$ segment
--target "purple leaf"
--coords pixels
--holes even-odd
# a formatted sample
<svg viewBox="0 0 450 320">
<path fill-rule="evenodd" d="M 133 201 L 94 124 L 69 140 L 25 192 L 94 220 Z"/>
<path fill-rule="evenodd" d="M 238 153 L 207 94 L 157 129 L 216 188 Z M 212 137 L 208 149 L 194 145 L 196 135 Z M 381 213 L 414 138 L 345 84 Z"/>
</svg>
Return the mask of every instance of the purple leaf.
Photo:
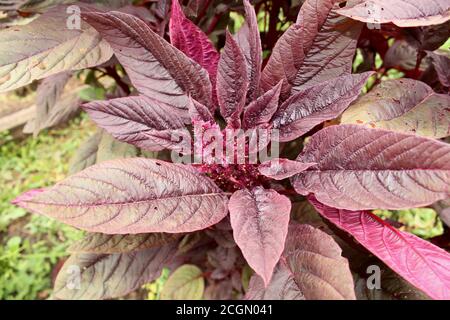
<svg viewBox="0 0 450 320">
<path fill-rule="evenodd" d="M 305 298 L 299 287 L 296 283 L 293 275 L 285 263 L 281 262 L 276 266 L 270 285 L 266 288 L 261 277 L 255 275 L 250 278 L 249 286 L 245 298 L 247 300 L 305 300 Z"/>
<path fill-rule="evenodd" d="M 278 107 L 279 98 L 281 90 L 282 82 L 281 80 L 275 87 L 269 90 L 261 96 L 255 100 L 254 100 L 245 108 L 243 118 L 243 128 L 255 128 L 261 125 L 267 124 L 270 120 L 276 111 Z"/>
<path fill-rule="evenodd" d="M 317 125 L 327 120 L 333 119 L 339 116 L 359 95 L 368 78 L 372 75 L 372 71 L 360 74 L 346 75 L 302 89 L 294 94 L 281 105 L 272 118 L 274 128 L 279 129 L 279 140 L 283 142 L 290 141 L 305 134 Z"/>
<path fill-rule="evenodd" d="M 353 57 L 362 24 L 348 19 L 338 15 L 335 10 L 338 7 L 334 0 L 308 0 L 303 3 L 296 22 L 282 35 L 276 44 L 261 77 L 261 87 L 265 92 L 276 85 L 279 81 L 283 79 L 282 100 L 288 98 L 292 86 L 299 90 L 305 83 L 314 84 L 351 73 Z"/>
<path fill-rule="evenodd" d="M 438 138 L 446 137 L 450 135 L 450 96 L 448 95 L 435 93 L 429 86 L 422 82 L 411 79 L 401 79 L 384 81 L 368 93 L 359 99 L 343 113 L 341 123 L 361 124 L 370 127 L 415 134 L 427 137 Z"/>
<path fill-rule="evenodd" d="M 135 234 L 112 235 L 100 233 L 89 233 L 82 239 L 76 242 L 69 247 L 68 251 L 72 253 L 90 253 L 105 254 L 124 253 L 162 246 L 173 242 L 179 238 L 182 234 L 153 233 Z"/>
<path fill-rule="evenodd" d="M 289 226 L 289 232 L 282 258 L 277 267 L 271 282 L 265 289 L 261 279 L 256 274 L 251 279 L 246 299 L 282 299 L 313 300 L 324 299 L 328 300 L 355 299 L 352 276 L 347 260 L 341 256 L 342 250 L 332 237 L 320 230 L 308 225 L 293 224 Z"/>
<path fill-rule="evenodd" d="M 431 298 L 446 300 L 450 299 L 450 254 L 438 247 L 409 233 L 403 232 L 398 230 L 368 211 L 351 211 L 332 208 L 322 204 L 311 196 L 309 200 L 323 217 L 329 220 L 341 229 L 351 234 L 359 242 L 396 272 L 416 287 L 428 294 Z"/>
<path fill-rule="evenodd" d="M 442 209 L 439 213 L 439 215 L 442 221 L 448 226 L 450 226 L 450 207 L 449 207 Z"/>
<path fill-rule="evenodd" d="M 122 64 L 131 80 L 132 84 L 144 95 L 182 109 L 187 109 L 188 95 L 206 105 L 211 105 L 211 84 L 207 71 L 183 53 L 154 32 L 145 22 L 134 16 L 119 12 L 112 11 L 107 13 L 90 11 L 83 13 L 82 17 L 100 33 L 110 44 L 118 60 Z"/>
<path fill-rule="evenodd" d="M 428 52 L 428 54 L 431 58 L 435 69 L 439 79 L 442 85 L 448 88 L 450 87 L 450 56 L 447 54 L 442 54 L 438 51 L 434 52 Z"/>
<path fill-rule="evenodd" d="M 229 32 L 227 30 L 226 35 L 226 43 L 220 58 L 218 67 L 217 88 L 217 95 L 221 114 L 226 119 L 230 126 L 236 128 L 240 128 L 240 115 L 245 105 L 246 99 L 246 95 L 249 83 L 248 84 L 246 65 L 244 56 L 238 45 Z"/>
<path fill-rule="evenodd" d="M 450 145 L 436 140 L 412 135 L 377 129 L 371 129 L 355 125 L 340 125 L 325 128 L 312 136 L 310 141 L 296 160 L 305 163 L 315 162 L 317 164 L 293 177 L 291 182 L 298 193 L 305 195 L 314 193 L 318 200 L 324 204 L 338 208 L 354 210 L 375 209 L 401 209 L 425 206 L 441 199 L 447 198 L 450 192 Z"/>
<path fill-rule="evenodd" d="M 208 178 L 199 174 L 195 169 L 185 165 L 168 163 L 163 161 L 139 158 L 108 161 L 90 167 L 35 195 L 22 195 L 14 202 L 27 209 L 56 219 L 68 224 L 87 231 L 111 234 L 128 234 L 155 232 L 182 233 L 195 231 L 206 228 L 219 222 L 227 213 L 227 196 Z"/>
<path fill-rule="evenodd" d="M 418 49 L 405 40 L 399 39 L 394 42 L 389 48 L 386 53 L 383 60 L 383 65 L 387 68 L 395 68 L 400 70 L 411 71 L 415 70 L 416 66 L 418 53 Z M 418 70 L 423 72 L 427 69 L 429 65 L 429 61 L 423 59 L 420 65 Z"/>
<path fill-rule="evenodd" d="M 100 129 L 80 145 L 76 152 L 70 160 L 69 165 L 68 174 L 70 175 L 80 171 L 96 163 L 97 159 L 97 153 L 99 148 L 99 144 L 102 140 L 103 130 Z"/>
<path fill-rule="evenodd" d="M 63 267 L 58 274 L 55 284 L 53 295 L 56 299 L 73 300 L 85 300 L 108 299 L 119 297 L 140 288 L 143 284 L 151 282 L 159 277 L 163 268 L 169 266 L 173 263 L 176 246 L 170 245 L 153 248 L 125 253 L 113 254 L 74 254 L 66 261 Z M 74 280 L 74 274 L 78 274 L 80 278 Z M 79 288 L 74 286 L 79 284 Z"/>
<path fill-rule="evenodd" d="M 171 43 L 195 61 L 201 66 L 208 71 L 213 90 L 215 90 L 215 86 L 217 73 L 217 67 L 219 59 L 219 54 L 205 33 L 185 16 L 180 5 L 178 0 L 172 0 L 172 9 L 170 22 L 169 26 Z"/>
<path fill-rule="evenodd" d="M 303 163 L 296 161 L 280 158 L 276 158 L 278 159 L 269 160 L 259 165 L 258 169 L 261 174 L 276 180 L 282 180 L 304 171 L 316 163 Z"/>
<path fill-rule="evenodd" d="M 36 92 L 36 116 L 34 120 L 34 135 L 36 136 L 43 127 L 45 127 L 45 124 L 51 111 L 55 106 L 62 95 L 65 87 L 67 83 L 72 76 L 72 72 L 62 72 L 46 78 L 39 85 Z"/>
<path fill-rule="evenodd" d="M 131 97 L 120 98 L 107 101 L 97 101 L 89 103 L 83 105 L 84 110 L 89 114 L 92 120 L 107 131 L 117 139 L 121 141 L 129 143 L 146 150 L 157 151 L 167 148 L 176 149 L 180 148 L 178 137 L 183 137 L 186 143 L 190 144 L 190 134 L 184 127 L 184 115 L 181 110 L 156 100 L 143 96 L 129 96 Z"/>
<path fill-rule="evenodd" d="M 349 5 L 337 11 L 346 16 L 363 22 L 375 24 L 386 23 L 390 22 L 402 27 L 408 27 L 434 25 L 443 23 L 450 19 L 450 3 L 446 0 L 421 1 L 411 0 L 359 0 L 351 2 L 347 2 Z"/>
<path fill-rule="evenodd" d="M 288 227 L 291 204 L 288 198 L 279 194 L 274 190 L 267 190 L 261 187 L 257 187 L 250 191 L 245 189 L 237 191 L 230 197 L 229 207 L 231 222 L 234 238 L 250 266 L 258 274 L 264 279 L 264 283 L 268 286 L 275 266 L 277 264 L 283 250 Z"/>
<path fill-rule="evenodd" d="M 214 118 L 210 111 L 207 107 L 193 99 L 191 99 L 188 109 L 191 120 L 194 124 L 197 122 L 206 122 L 215 123 Z"/>
<path fill-rule="evenodd" d="M 28 24 L 22 25 L 16 25 L 12 28 L 1 29 L 0 39 L 0 92 L 12 90 L 28 84 L 35 80 L 45 78 L 51 75 L 70 70 L 79 70 L 99 65 L 109 60 L 113 53 L 109 45 L 89 24 L 82 22 L 79 29 L 75 28 L 71 29 L 67 28 L 68 20 L 68 15 L 66 11 L 67 6 L 58 6 L 43 14 Z"/>
<path fill-rule="evenodd" d="M 247 104 L 258 97 L 259 85 L 261 75 L 262 57 L 262 51 L 260 35 L 258 27 L 258 23 L 255 11 L 253 7 L 248 0 L 243 0 L 246 18 L 246 19 L 244 24 L 235 36 L 236 40 L 244 55 L 246 61 L 247 71 L 247 77 L 249 81 L 249 85 L 247 95 Z"/>
<path fill-rule="evenodd" d="M 56 126 L 66 122 L 78 112 L 81 101 L 79 94 L 84 87 L 79 84 L 72 83 L 68 84 L 67 83 L 72 75 L 70 72 L 63 72 L 49 77 L 43 80 L 39 86 L 36 93 L 36 116 L 28 121 L 23 130 L 24 133 L 29 133 L 33 132 L 33 135 L 36 136 L 44 129 Z M 66 91 L 63 89 L 67 87 Z"/>
</svg>

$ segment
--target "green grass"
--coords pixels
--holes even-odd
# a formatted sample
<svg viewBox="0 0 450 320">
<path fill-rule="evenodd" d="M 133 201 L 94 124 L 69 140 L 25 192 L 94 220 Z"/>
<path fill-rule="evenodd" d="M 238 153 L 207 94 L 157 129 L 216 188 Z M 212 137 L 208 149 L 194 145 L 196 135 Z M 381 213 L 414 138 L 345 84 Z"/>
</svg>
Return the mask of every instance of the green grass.
<svg viewBox="0 0 450 320">
<path fill-rule="evenodd" d="M 84 115 L 71 121 L 66 127 L 43 132 L 37 138 L 29 137 L 21 141 L 14 141 L 8 133 L 0 133 L 0 183 L 1 187 L 0 196 L 0 299 L 43 299 L 48 297 L 51 289 L 51 273 L 55 264 L 67 255 L 66 250 L 68 246 L 82 235 L 80 231 L 42 216 L 28 214 L 25 210 L 12 205 L 11 201 L 21 193 L 30 189 L 39 188 L 51 185 L 65 177 L 67 173 L 69 159 L 74 153 L 78 147 L 95 129 L 94 125 Z"/>
<path fill-rule="evenodd" d="M 415 208 L 417 209 L 395 210 L 390 211 L 386 210 L 375 210 L 374 213 L 384 219 L 390 219 L 399 222 L 403 225 L 400 229 L 409 232 L 426 239 L 442 235 L 444 231 L 443 224 L 436 211 L 430 208 Z"/>
</svg>

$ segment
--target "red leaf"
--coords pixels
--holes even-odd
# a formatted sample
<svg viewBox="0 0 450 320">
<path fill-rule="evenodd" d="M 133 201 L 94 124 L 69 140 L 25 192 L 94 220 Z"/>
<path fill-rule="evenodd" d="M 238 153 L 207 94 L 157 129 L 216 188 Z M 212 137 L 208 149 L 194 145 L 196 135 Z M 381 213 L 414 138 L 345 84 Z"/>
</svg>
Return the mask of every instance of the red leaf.
<svg viewBox="0 0 450 320">
<path fill-rule="evenodd" d="M 58 274 L 53 292 L 53 296 L 58 299 L 67 300 L 89 300 L 108 299 L 120 297 L 136 290 L 144 284 L 156 280 L 160 275 L 164 267 L 171 267 L 176 266 L 179 262 L 175 259 L 176 249 L 176 245 L 169 244 L 164 246 L 124 253 L 106 254 L 80 253 L 72 255 L 65 263 L 63 267 Z M 77 274 L 79 278 L 75 278 Z M 73 283 L 73 287 L 69 286 Z"/>
<path fill-rule="evenodd" d="M 339 125 L 325 128 L 312 136 L 310 141 L 299 156 L 296 161 L 317 164 L 302 172 L 292 178 L 292 184 L 297 192 L 304 195 L 314 193 L 318 200 L 324 204 L 338 208 L 354 210 L 377 209 L 400 209 L 425 206 L 442 199 L 448 198 L 450 191 L 450 145 L 436 140 L 413 135 L 377 129 L 371 129 L 356 125 Z"/>
<path fill-rule="evenodd" d="M 423 82 L 411 79 L 396 79 L 394 80 L 387 80 L 382 82 L 368 93 L 364 95 L 356 101 L 342 114 L 341 123 L 350 123 L 362 125 L 369 127 L 409 133 L 431 138 L 443 138 L 450 135 L 450 96 L 445 94 L 436 94 L 433 89 Z"/>
<path fill-rule="evenodd" d="M 245 109 L 243 117 L 243 128 L 255 128 L 261 125 L 267 124 L 271 119 L 273 115 L 276 111 L 278 107 L 279 98 L 281 90 L 282 80 L 274 87 L 255 100 L 252 101 Z"/>
<path fill-rule="evenodd" d="M 287 159 L 281 159 L 277 159 L 269 160 L 259 165 L 258 169 L 261 174 L 268 177 L 272 178 L 276 180 L 282 180 L 288 178 L 305 170 L 316 164 L 314 163 L 303 163 Z"/>
<path fill-rule="evenodd" d="M 231 196 L 229 204 L 230 217 L 234 238 L 248 263 L 264 280 L 266 287 L 269 283 L 274 269 L 283 251 L 285 240 L 287 235 L 291 205 L 290 200 L 286 197 L 277 193 L 275 190 L 266 190 L 260 186 L 250 191 L 245 189 L 237 191 Z"/>
<path fill-rule="evenodd" d="M 247 94 L 247 104 L 258 97 L 259 85 L 261 75 L 262 57 L 262 51 L 260 35 L 258 27 L 258 23 L 255 11 L 254 9 L 248 0 L 243 0 L 246 18 L 245 23 L 241 28 L 236 35 L 236 40 L 242 51 L 246 60 L 247 70 L 247 75 L 249 82 L 249 86 Z"/>
<path fill-rule="evenodd" d="M 337 11 L 341 14 L 360 21 L 374 24 L 387 23 L 391 22 L 401 27 L 408 27 L 434 25 L 443 23 L 450 19 L 450 3 L 446 0 L 421 1 L 413 0 L 356 0 L 358 1 L 347 2 L 349 5 Z"/>
<path fill-rule="evenodd" d="M 438 51 L 434 52 L 428 52 L 428 54 L 432 59 L 433 65 L 435 69 L 439 79 L 442 85 L 448 88 L 450 87 L 450 55 L 448 55 L 442 54 Z"/>
<path fill-rule="evenodd" d="M 413 235 L 396 229 L 373 214 L 367 211 L 352 211 L 332 208 L 320 203 L 311 195 L 309 199 L 319 213 L 341 229 L 351 234 L 359 242 L 401 276 L 434 299 L 450 299 L 450 254 L 438 247 Z"/>
<path fill-rule="evenodd" d="M 122 64 L 136 89 L 144 95 L 183 109 L 187 109 L 188 95 L 208 106 L 211 105 L 211 83 L 207 71 L 157 34 L 142 20 L 132 15 L 113 11 L 105 13 L 91 11 L 82 14 L 82 18 L 92 25 L 111 46 L 118 60 Z"/>
<path fill-rule="evenodd" d="M 227 196 L 208 178 L 200 174 L 190 166 L 170 163 L 158 160 L 138 158 L 107 161 L 92 166 L 40 192 L 26 193 L 17 198 L 14 203 L 31 211 L 51 217 L 78 228 L 89 231 L 111 234 L 130 234 L 154 232 L 181 233 L 204 229 L 217 223 L 227 215 Z"/>
<path fill-rule="evenodd" d="M 311 84 L 319 83 L 351 72 L 353 57 L 362 24 L 340 16 L 334 11 L 338 7 L 335 0 L 306 0 L 301 7 L 296 23 L 289 28 L 280 38 L 276 44 L 261 77 L 261 87 L 265 92 L 276 85 L 279 81 L 283 79 L 283 87 L 281 95 L 285 100 L 289 95 L 292 87 L 299 89 L 306 83 Z"/>
<path fill-rule="evenodd" d="M 172 0 L 172 9 L 169 27 L 171 43 L 195 61 L 201 66 L 208 71 L 211 80 L 213 91 L 214 93 L 217 73 L 217 67 L 219 59 L 219 54 L 214 46 L 208 37 L 203 31 L 184 15 L 184 14 L 178 0 Z"/>
<path fill-rule="evenodd" d="M 244 55 L 236 42 L 227 30 L 226 35 L 226 42 L 219 61 L 217 84 L 217 95 L 221 114 L 227 121 L 231 127 L 238 128 L 240 127 L 240 115 L 245 105 L 248 86 L 247 72 Z"/>
<path fill-rule="evenodd" d="M 214 118 L 210 111 L 207 107 L 193 99 L 191 99 L 188 109 L 191 120 L 193 123 L 198 122 L 207 122 L 214 123 Z"/>
<path fill-rule="evenodd" d="M 166 148 L 170 149 L 174 149 L 182 151 L 183 147 L 187 150 L 190 150 L 191 137 L 189 131 L 185 129 L 184 122 L 185 116 L 181 110 L 159 101 L 143 96 L 129 96 L 131 97 L 120 98 L 107 101 L 96 101 L 82 105 L 84 109 L 99 126 L 107 131 L 117 139 L 134 145 L 145 150 L 158 151 Z M 181 136 L 183 141 L 177 141 Z"/>
<path fill-rule="evenodd" d="M 322 122 L 336 118 L 357 98 L 361 91 L 367 80 L 372 75 L 372 71 L 360 74 L 354 74 L 346 75 L 336 78 L 299 90 L 284 102 L 272 117 L 273 127 L 279 129 L 279 140 L 283 142 L 290 141 L 306 133 Z"/>
<path fill-rule="evenodd" d="M 354 301 L 355 295 L 352 276 L 347 259 L 341 256 L 342 250 L 332 237 L 324 232 L 309 225 L 291 224 L 282 257 L 274 273 L 272 280 L 268 286 L 264 286 L 260 277 L 255 274 L 251 279 L 246 297 L 248 299 L 305 300 L 331 299 L 336 300 L 348 299 Z"/>
</svg>

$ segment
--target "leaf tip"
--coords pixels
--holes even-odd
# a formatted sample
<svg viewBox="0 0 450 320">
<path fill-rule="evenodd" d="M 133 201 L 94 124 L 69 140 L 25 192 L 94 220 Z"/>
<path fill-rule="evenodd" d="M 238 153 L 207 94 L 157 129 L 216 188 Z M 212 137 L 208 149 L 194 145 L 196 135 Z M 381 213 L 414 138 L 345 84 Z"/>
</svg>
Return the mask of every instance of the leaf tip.
<svg viewBox="0 0 450 320">
<path fill-rule="evenodd" d="M 24 203 L 27 202 L 33 198 L 37 195 L 45 191 L 43 190 L 45 189 L 33 189 L 23 193 L 11 201 L 12 204 L 15 205 L 22 207 L 24 207 Z"/>
</svg>

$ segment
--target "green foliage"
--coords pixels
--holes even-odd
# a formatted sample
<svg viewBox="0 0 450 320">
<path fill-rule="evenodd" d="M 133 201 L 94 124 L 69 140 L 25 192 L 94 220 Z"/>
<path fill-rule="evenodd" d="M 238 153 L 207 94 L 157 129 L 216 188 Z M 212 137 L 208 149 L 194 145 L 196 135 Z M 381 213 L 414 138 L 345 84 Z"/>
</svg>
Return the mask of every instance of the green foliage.
<svg viewBox="0 0 450 320">
<path fill-rule="evenodd" d="M 161 276 L 156 280 L 151 283 L 145 284 L 142 288 L 148 291 L 146 300 L 160 300 L 161 296 L 160 294 L 163 289 L 164 285 L 169 277 L 170 271 L 167 267 L 162 270 Z"/>
<path fill-rule="evenodd" d="M 204 280 L 201 269 L 194 265 L 185 264 L 181 266 L 173 272 L 167 280 L 161 293 L 161 299 L 168 300 L 198 300 L 202 299 L 205 285 Z"/>
<path fill-rule="evenodd" d="M 14 141 L 11 135 L 3 132 L 0 136 L 0 183 L 2 187 L 0 195 L 0 299 L 26 299 L 47 298 L 51 287 L 51 272 L 55 264 L 66 255 L 66 248 L 83 234 L 80 231 L 42 216 L 28 215 L 26 211 L 11 204 L 11 200 L 26 190 L 48 186 L 64 178 L 67 172 L 67 168 L 70 158 L 83 140 L 95 130 L 94 126 L 89 121 L 85 115 L 71 121 L 67 127 L 49 131 L 45 131 L 36 138 L 30 137 L 21 141 Z"/>
<path fill-rule="evenodd" d="M 383 210 L 375 210 L 374 213 L 384 219 L 388 219 L 398 221 L 404 225 L 402 229 L 423 238 L 430 238 L 442 235 L 444 231 L 442 222 L 435 210 L 428 208 L 416 208 L 418 209 L 397 210 L 393 211 Z"/>
</svg>

